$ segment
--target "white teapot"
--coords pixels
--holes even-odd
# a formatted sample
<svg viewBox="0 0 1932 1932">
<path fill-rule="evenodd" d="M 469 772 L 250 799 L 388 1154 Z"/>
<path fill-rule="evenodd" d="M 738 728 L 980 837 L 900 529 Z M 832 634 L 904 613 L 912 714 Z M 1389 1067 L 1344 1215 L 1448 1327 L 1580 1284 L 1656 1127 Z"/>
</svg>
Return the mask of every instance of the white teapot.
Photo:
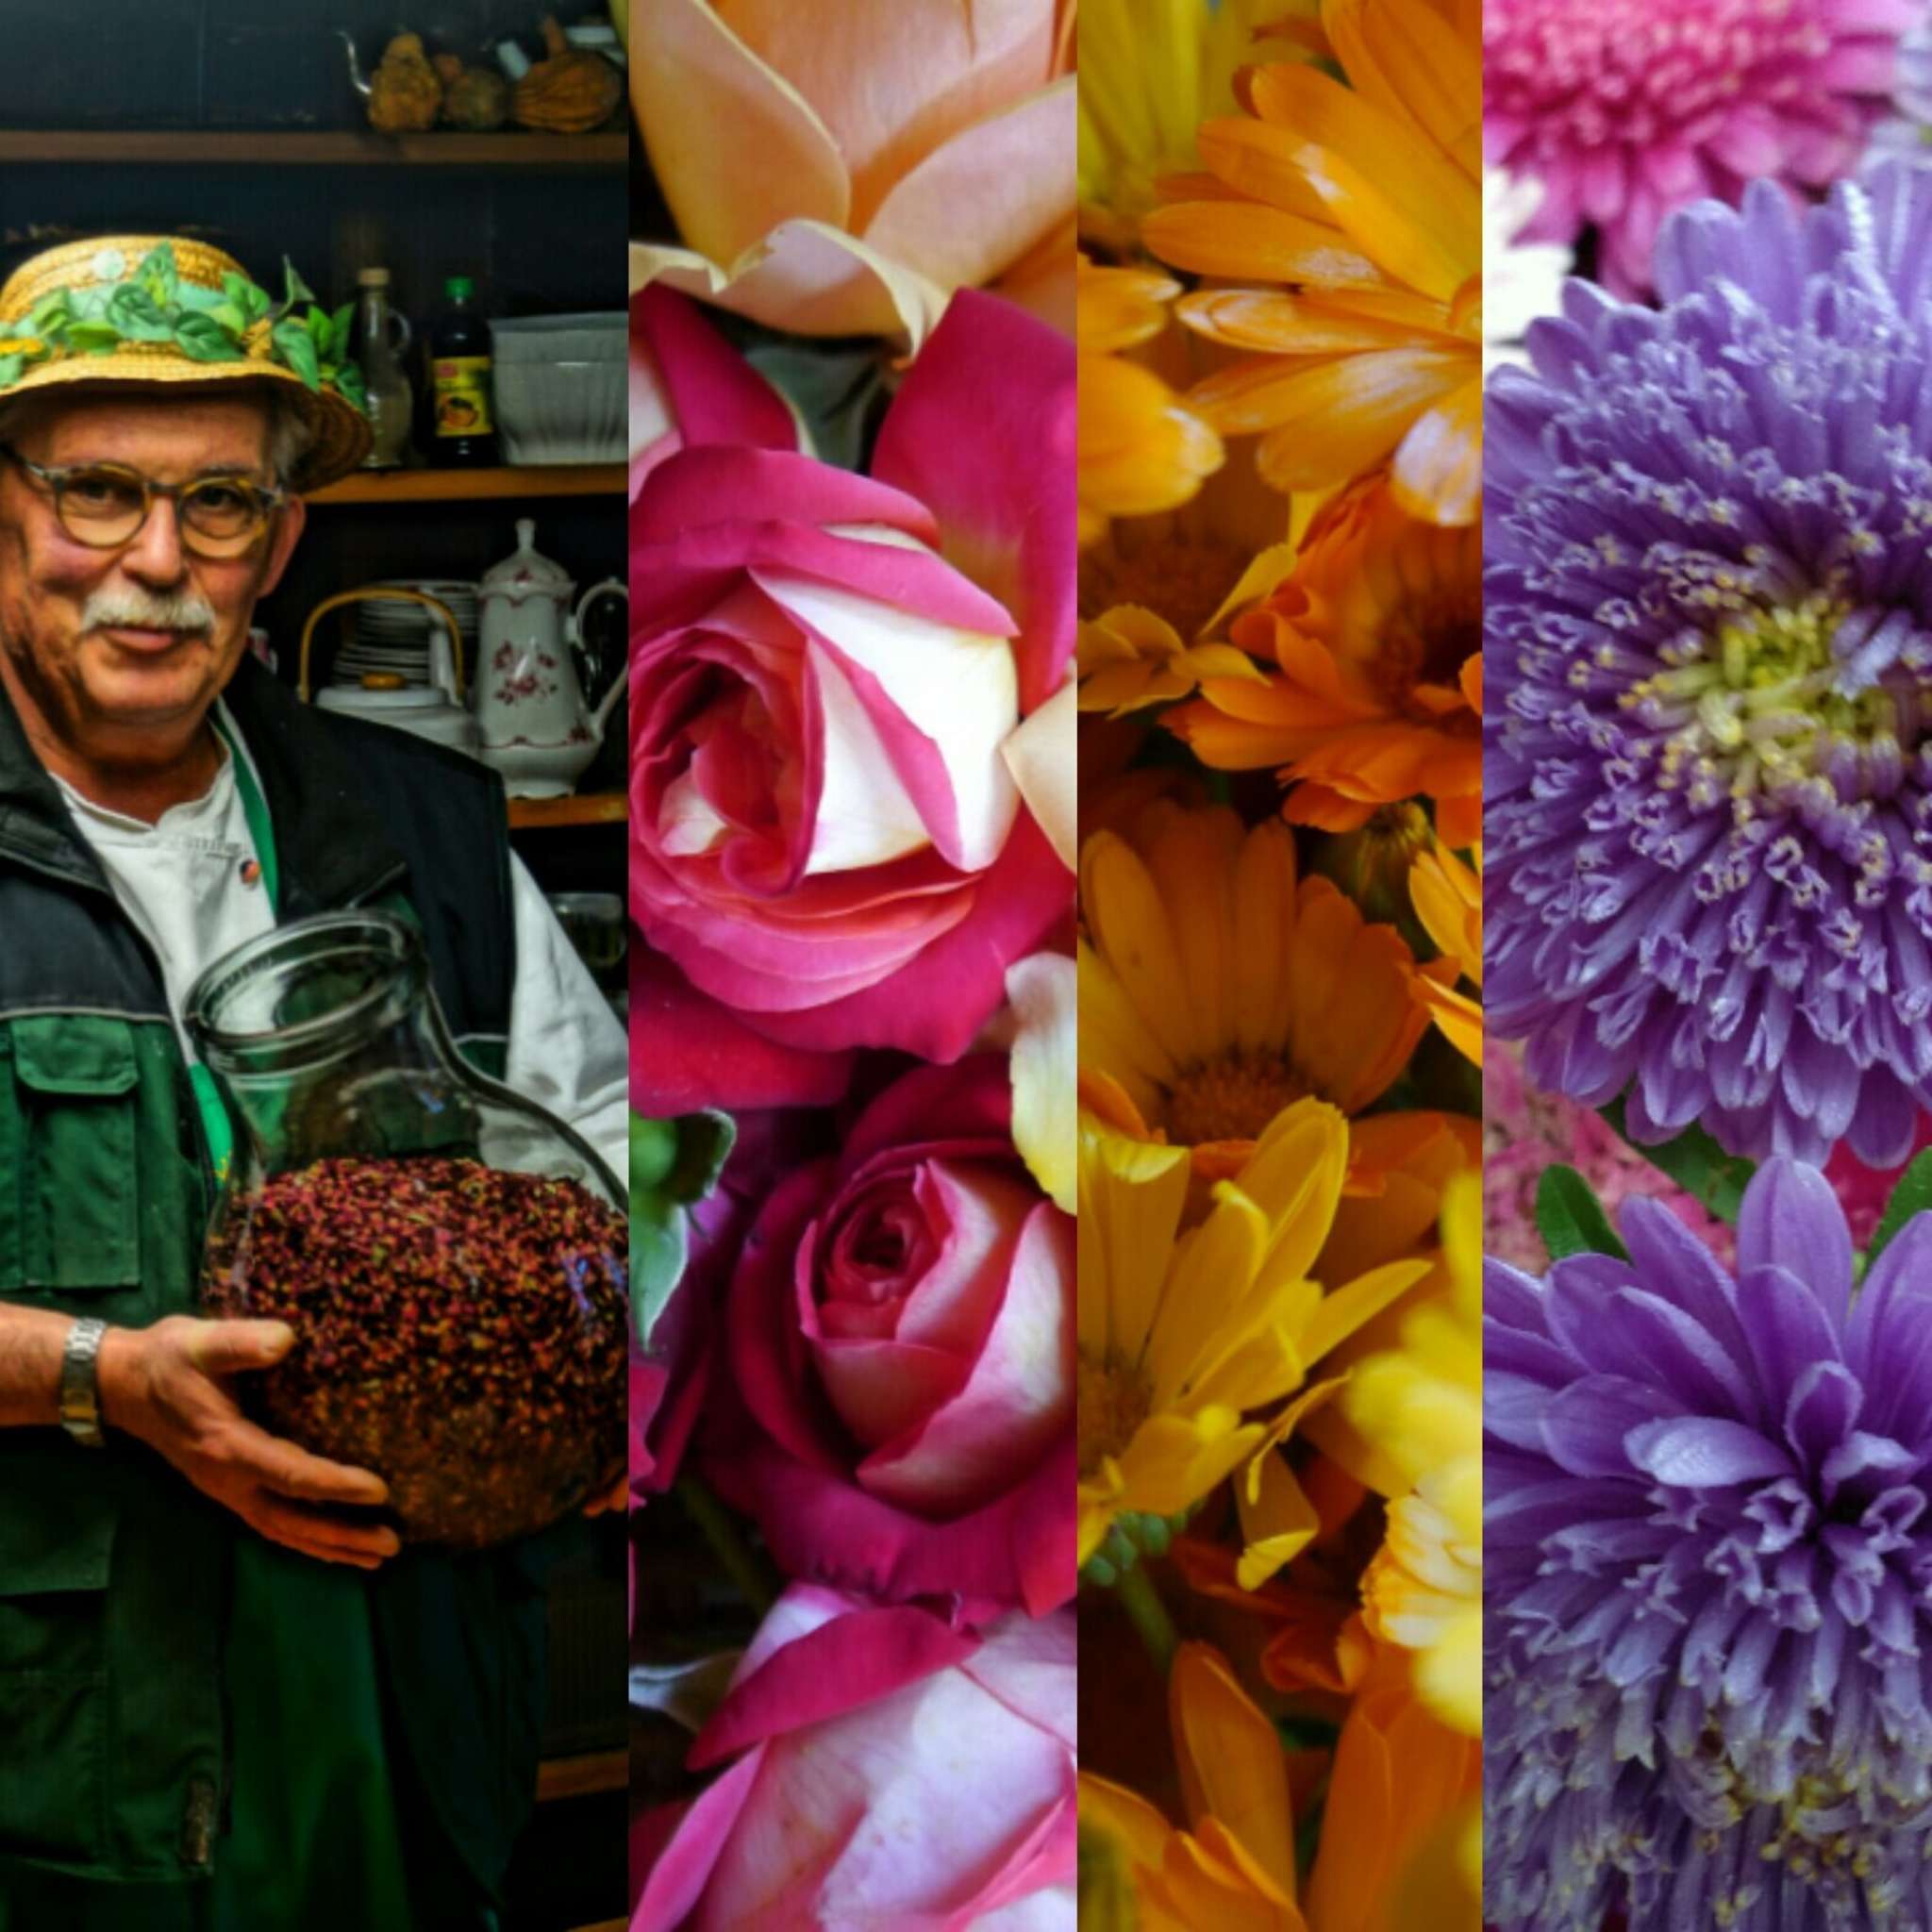
<svg viewBox="0 0 1932 1932">
<path fill-rule="evenodd" d="M 480 758 L 503 774 L 509 795 L 534 798 L 566 796 L 597 753 L 610 712 L 627 688 L 624 671 L 594 710 L 587 705 L 575 659 L 583 612 L 600 595 L 628 596 L 625 584 L 614 577 L 593 585 L 572 608 L 573 582 L 561 567 L 534 551 L 535 521 L 523 518 L 516 523 L 519 549 L 485 574 L 478 586 L 480 625 L 473 699 L 481 741 Z"/>
</svg>

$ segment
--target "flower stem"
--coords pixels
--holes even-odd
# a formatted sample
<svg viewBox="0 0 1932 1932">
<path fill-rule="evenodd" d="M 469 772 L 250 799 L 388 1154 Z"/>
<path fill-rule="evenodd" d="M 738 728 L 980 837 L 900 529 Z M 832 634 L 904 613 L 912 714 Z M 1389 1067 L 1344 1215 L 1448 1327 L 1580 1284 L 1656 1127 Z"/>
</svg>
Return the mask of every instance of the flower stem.
<svg viewBox="0 0 1932 1932">
<path fill-rule="evenodd" d="M 1124 1573 L 1117 1587 L 1117 1595 L 1163 1679 L 1169 1674 L 1178 1641 L 1174 1625 L 1143 1564 L 1136 1564 Z"/>
<path fill-rule="evenodd" d="M 764 1563 L 747 1542 L 738 1524 L 706 1484 L 696 1477 L 686 1474 L 677 1478 L 674 1491 L 724 1571 L 760 1617 L 770 1610 L 776 1594 Z"/>
</svg>

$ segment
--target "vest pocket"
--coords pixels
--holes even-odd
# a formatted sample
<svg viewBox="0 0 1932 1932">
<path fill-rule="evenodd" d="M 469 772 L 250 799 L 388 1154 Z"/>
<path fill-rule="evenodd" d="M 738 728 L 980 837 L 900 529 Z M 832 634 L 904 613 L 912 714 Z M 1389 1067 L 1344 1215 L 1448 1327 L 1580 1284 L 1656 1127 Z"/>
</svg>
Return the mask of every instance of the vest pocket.
<svg viewBox="0 0 1932 1932">
<path fill-rule="evenodd" d="M 14 1288 L 65 1294 L 128 1288 L 141 1281 L 140 1197 L 136 1160 L 136 1057 L 130 1023 L 109 1016 L 50 1014 L 17 1017 L 8 1027 L 18 1104 L 19 1192 L 13 1206 Z M 7 1227 L 0 1224 L 0 1291 L 8 1288 Z"/>
<path fill-rule="evenodd" d="M 106 1595 L 118 1513 L 97 1473 L 90 1483 L 34 1479 L 53 1473 L 44 1452 L 0 1456 L 0 1475 L 10 1487 L 0 1523 L 0 1853 L 73 1864 L 91 1864 L 103 1854 L 108 1790 L 106 1754 L 108 1698 L 105 1643 Z M 33 1500 L 11 1485 L 23 1478 L 35 1493 Z M 63 1460 L 78 1452 L 49 1444 Z"/>
</svg>

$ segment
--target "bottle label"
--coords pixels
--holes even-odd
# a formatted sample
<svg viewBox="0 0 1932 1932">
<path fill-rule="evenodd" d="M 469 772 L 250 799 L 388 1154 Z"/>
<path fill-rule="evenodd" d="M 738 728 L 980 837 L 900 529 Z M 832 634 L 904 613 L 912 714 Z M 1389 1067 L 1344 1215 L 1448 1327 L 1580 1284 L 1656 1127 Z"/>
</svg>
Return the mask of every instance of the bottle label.
<svg viewBox="0 0 1932 1932">
<path fill-rule="evenodd" d="M 489 381 L 491 358 L 486 356 L 434 358 L 433 371 L 435 435 L 453 438 L 487 435 L 492 432 Z"/>
</svg>

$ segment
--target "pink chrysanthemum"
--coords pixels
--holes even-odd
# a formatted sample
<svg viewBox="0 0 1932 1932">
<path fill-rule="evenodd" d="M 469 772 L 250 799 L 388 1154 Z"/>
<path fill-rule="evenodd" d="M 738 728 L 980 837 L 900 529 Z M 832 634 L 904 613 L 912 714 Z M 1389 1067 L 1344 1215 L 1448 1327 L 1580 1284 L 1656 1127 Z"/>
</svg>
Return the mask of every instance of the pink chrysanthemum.
<svg viewBox="0 0 1932 1932">
<path fill-rule="evenodd" d="M 1926 0 L 1487 0 L 1484 9 L 1486 154 L 1491 162 L 1542 181 L 1545 195 L 1524 240 L 1572 242 L 1589 225 L 1599 230 L 1601 278 L 1624 296 L 1648 293 L 1653 242 L 1664 215 L 1685 203 L 1712 195 L 1736 205 L 1747 179 L 1767 175 L 1795 188 L 1819 188 L 1851 170 L 1891 99 L 1900 39 L 1926 15 Z"/>
</svg>

